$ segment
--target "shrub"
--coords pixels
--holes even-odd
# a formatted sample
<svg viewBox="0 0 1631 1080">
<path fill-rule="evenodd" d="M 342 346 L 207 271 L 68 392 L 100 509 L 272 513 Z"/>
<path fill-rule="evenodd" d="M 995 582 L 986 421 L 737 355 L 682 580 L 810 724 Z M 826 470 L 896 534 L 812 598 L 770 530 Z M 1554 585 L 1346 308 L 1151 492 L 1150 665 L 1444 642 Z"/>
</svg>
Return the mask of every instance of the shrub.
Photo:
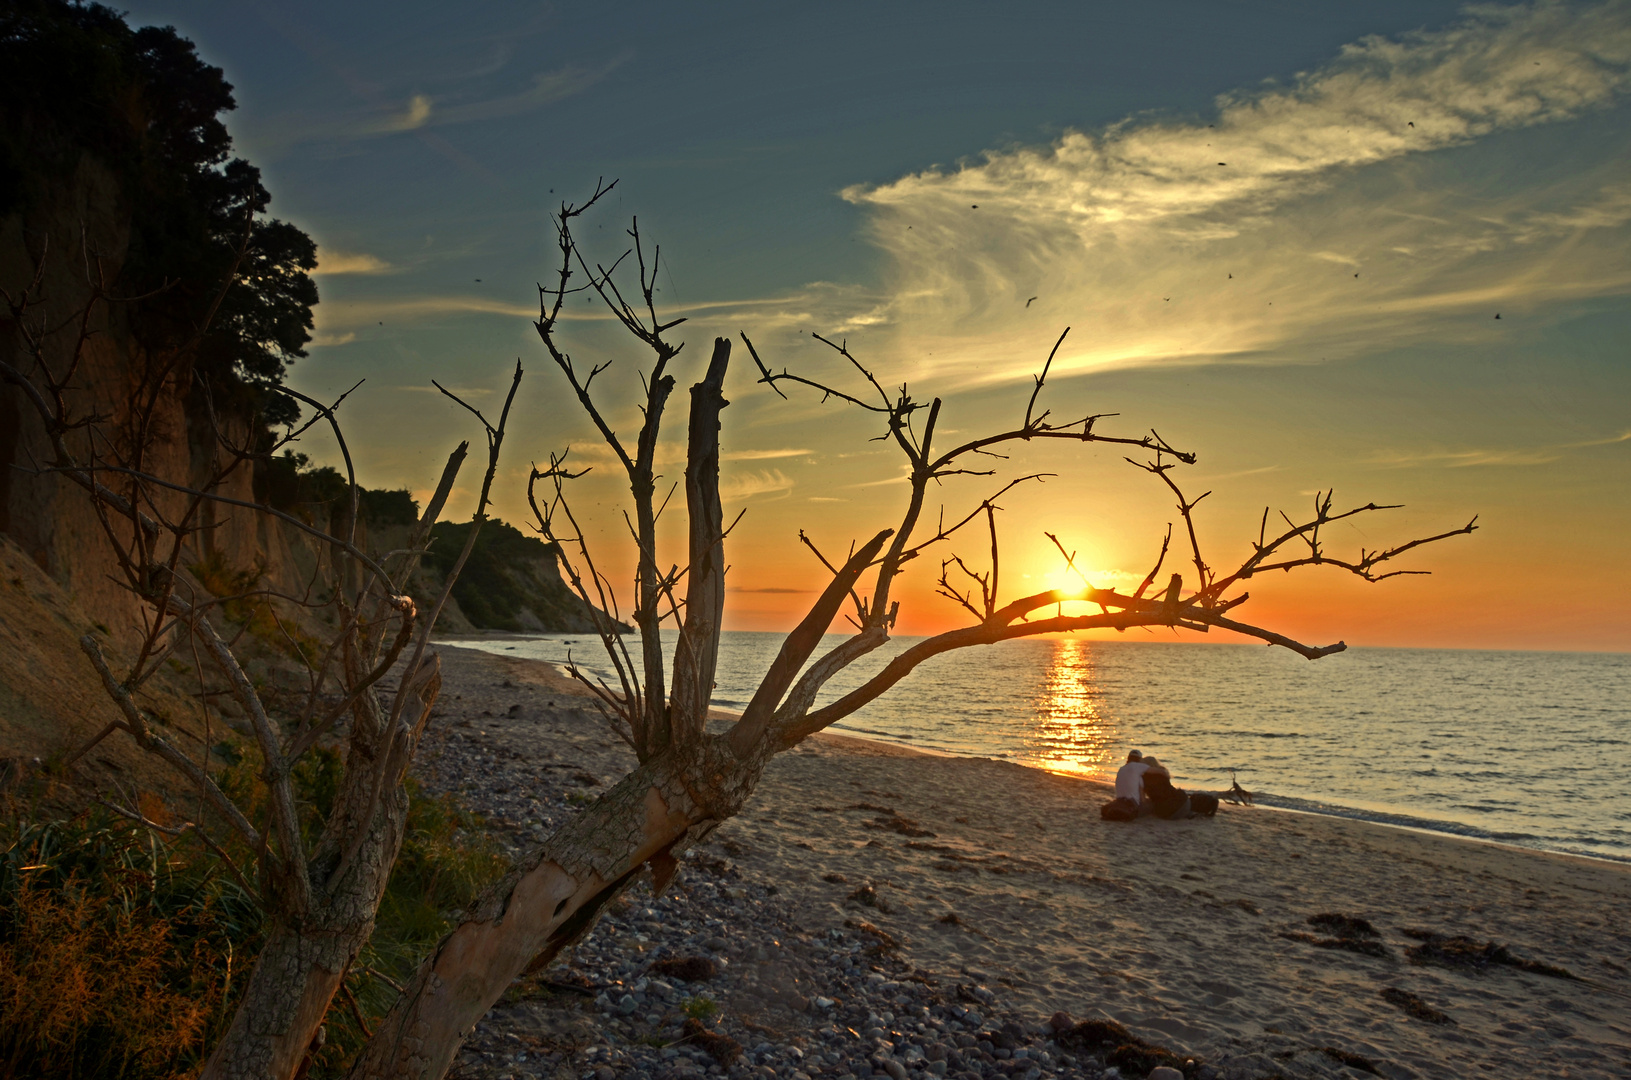
<svg viewBox="0 0 1631 1080">
<path fill-rule="evenodd" d="M 217 598 L 224 598 L 220 609 L 228 619 L 244 627 L 252 636 L 278 652 L 308 663 L 315 663 L 324 651 L 324 643 L 300 627 L 298 620 L 285 620 L 281 624 L 262 583 L 265 572 L 264 565 L 259 563 L 248 569 L 240 570 L 231 567 L 219 551 L 208 554 L 188 568 L 201 585 Z"/>
<path fill-rule="evenodd" d="M 704 1020 L 716 1014 L 719 1010 L 719 1004 L 710 997 L 699 995 L 685 998 L 682 1002 L 681 1007 L 684 1014 L 691 1019 Z"/>
<path fill-rule="evenodd" d="M 12 1075 L 41 1078 L 167 1078 L 194 1075 L 229 1022 L 243 978 L 254 962 L 262 939 L 259 899 L 240 884 L 219 858 L 185 835 L 174 840 L 110 816 L 84 814 L 66 821 L 0 823 L 0 1062 L 14 1062 Z M 506 858 L 482 831 L 484 822 L 448 796 L 423 796 L 411 781 L 407 834 L 379 910 L 374 935 L 352 967 L 326 1018 L 327 1040 L 309 1075 L 317 1078 L 343 1075 L 351 1058 L 396 996 L 391 982 L 403 982 L 483 888 L 509 869 Z M 310 842 L 334 803 L 341 771 L 340 754 L 318 747 L 296 767 L 296 785 Z M 221 786 L 253 820 L 262 816 L 265 795 L 256 755 L 250 752 L 219 773 Z M 150 820 L 173 821 L 162 801 L 144 792 L 139 803 Z M 254 852 L 228 849 L 239 867 L 253 866 Z"/>
<path fill-rule="evenodd" d="M 64 822 L 12 824 L 0 857 L 0 1055 L 11 1061 L 15 1074 L 37 1077 L 174 1077 L 192 1073 L 226 1021 L 239 978 L 258 945 L 260 922 L 256 902 L 214 860 L 157 839 L 144 828 L 83 816 Z"/>
</svg>

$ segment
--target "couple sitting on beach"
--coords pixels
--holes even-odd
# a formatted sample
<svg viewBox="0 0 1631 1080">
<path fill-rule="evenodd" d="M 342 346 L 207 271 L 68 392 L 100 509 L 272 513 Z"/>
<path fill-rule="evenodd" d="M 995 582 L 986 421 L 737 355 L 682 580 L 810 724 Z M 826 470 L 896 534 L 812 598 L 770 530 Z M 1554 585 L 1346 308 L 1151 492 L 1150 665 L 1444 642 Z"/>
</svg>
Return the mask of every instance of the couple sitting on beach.
<svg viewBox="0 0 1631 1080">
<path fill-rule="evenodd" d="M 1170 772 L 1153 756 L 1146 757 L 1137 749 L 1130 751 L 1126 762 L 1118 771 L 1115 782 L 1115 799 L 1101 808 L 1101 816 L 1108 820 L 1130 821 L 1141 816 L 1152 816 L 1175 820 L 1182 820 L 1201 815 L 1210 817 L 1216 813 L 1219 804 L 1216 797 L 1202 793 L 1190 794 L 1173 785 Z"/>
</svg>

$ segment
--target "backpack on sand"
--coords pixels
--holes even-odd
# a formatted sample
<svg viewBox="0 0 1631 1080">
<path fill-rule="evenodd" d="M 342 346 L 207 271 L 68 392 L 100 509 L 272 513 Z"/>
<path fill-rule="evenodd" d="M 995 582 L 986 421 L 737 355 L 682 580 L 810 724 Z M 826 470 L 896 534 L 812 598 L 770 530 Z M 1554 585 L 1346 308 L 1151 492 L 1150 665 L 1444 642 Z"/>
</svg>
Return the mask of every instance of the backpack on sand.
<svg viewBox="0 0 1631 1080">
<path fill-rule="evenodd" d="M 1190 793 L 1189 798 L 1189 803 L 1191 814 L 1209 817 L 1215 816 L 1219 808 L 1219 799 L 1215 795 L 1207 793 Z"/>
<path fill-rule="evenodd" d="M 1136 801 L 1128 798 L 1117 798 L 1101 806 L 1101 818 L 1107 821 L 1131 822 L 1137 818 L 1139 808 Z"/>
</svg>

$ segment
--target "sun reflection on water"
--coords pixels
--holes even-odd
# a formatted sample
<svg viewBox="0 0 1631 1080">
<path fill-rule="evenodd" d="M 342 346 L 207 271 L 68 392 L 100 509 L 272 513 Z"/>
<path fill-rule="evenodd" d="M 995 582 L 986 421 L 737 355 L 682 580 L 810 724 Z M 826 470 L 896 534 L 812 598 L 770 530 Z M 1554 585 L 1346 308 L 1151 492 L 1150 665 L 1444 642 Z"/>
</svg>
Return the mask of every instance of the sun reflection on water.
<svg viewBox="0 0 1631 1080">
<path fill-rule="evenodd" d="M 1034 699 L 1034 728 L 1027 738 L 1027 757 L 1048 770 L 1086 775 L 1103 775 L 1111 773 L 1122 742 L 1118 723 L 1104 711 L 1102 693 L 1095 679 L 1096 659 L 1091 641 L 1065 638 L 1055 640 L 1053 654 L 1039 694 Z"/>
</svg>

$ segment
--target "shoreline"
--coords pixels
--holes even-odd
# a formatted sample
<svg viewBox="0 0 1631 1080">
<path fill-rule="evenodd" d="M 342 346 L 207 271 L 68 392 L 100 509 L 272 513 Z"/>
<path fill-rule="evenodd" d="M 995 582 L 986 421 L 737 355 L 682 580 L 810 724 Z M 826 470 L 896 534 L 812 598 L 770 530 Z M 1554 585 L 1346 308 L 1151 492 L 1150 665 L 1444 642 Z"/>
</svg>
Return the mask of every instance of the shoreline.
<svg viewBox="0 0 1631 1080">
<path fill-rule="evenodd" d="M 1442 821 L 1394 811 L 1366 809 L 1328 802 L 1329 809 L 1317 809 L 1302 805 L 1283 805 L 1276 802 L 1258 802 L 1253 808 L 1365 823 L 1374 826 L 1495 846 L 1520 852 L 1547 854 L 1631 867 L 1631 852 L 1621 855 L 1576 851 L 1546 846 L 1540 842 L 1530 845 L 1493 835 L 1478 835 L 1474 826 L 1452 821 Z M 836 737 L 896 748 L 903 752 L 933 757 L 1006 762 L 1042 773 L 1113 789 L 1113 773 L 1102 777 L 1072 770 L 1050 769 L 1023 760 L 968 754 L 917 745 L 877 731 L 856 732 L 836 726 L 820 731 L 814 738 Z M 549 636 L 531 632 L 492 631 L 447 636 L 431 642 L 459 648 L 462 641 L 479 640 L 535 639 Z M 548 666 L 563 678 L 567 678 L 559 661 L 518 657 L 504 658 Z M 733 720 L 741 714 L 725 709 L 710 706 L 710 720 Z M 1254 797 L 1307 803 L 1314 800 L 1254 791 Z M 471 651 L 491 656 L 502 655 L 477 648 Z M 1212 790 L 1221 799 L 1226 791 Z"/>
<path fill-rule="evenodd" d="M 1362 644 L 1350 644 L 1345 651 L 1429 651 L 1483 653 L 1502 655 L 1530 655 L 1631 656 L 1631 649 L 1552 649 L 1530 648 L 1525 649 L 1435 645 L 1428 646 Z M 561 633 L 576 633 L 580 632 L 472 630 L 437 637 L 436 641 L 454 644 L 464 640 L 525 640 L 554 637 Z M 1128 642 L 1132 644 L 1160 646 L 1175 645 L 1188 645 L 1260 648 L 1261 643 L 1250 640 L 1207 640 L 1197 637 L 1173 641 L 1154 639 Z M 1125 642 L 1125 637 L 1087 637 L 1079 632 L 1066 631 L 1039 635 L 1030 640 L 1074 640 L 1090 642 Z M 786 636 L 787 630 L 730 630 L 725 633 L 747 633 Z M 928 635 L 900 635 L 905 638 L 918 639 Z"/>
<path fill-rule="evenodd" d="M 578 951 L 569 970 L 609 989 L 594 1002 L 527 1003 L 494 1011 L 472 1054 L 536 1023 L 588 1023 L 612 1074 L 664 1079 L 708 1075 L 707 1064 L 655 1049 L 678 1038 L 679 1004 L 702 994 L 720 1005 L 723 1026 L 782 1077 L 868 1077 L 884 1058 L 920 1071 L 919 1051 L 959 1055 L 950 1077 L 1000 1078 L 1018 1061 L 980 1050 L 971 1025 L 1018 1024 L 1044 1077 L 1099 1077 L 1103 1061 L 1064 1050 L 1042 1027 L 1055 1012 L 1116 1022 L 1138 1037 L 1207 1060 L 1213 1080 L 1324 1080 L 1370 1076 L 1329 1056 L 1334 1048 L 1393 1080 L 1442 1075 L 1614 1077 L 1631 1073 L 1631 1027 L 1623 1018 L 1631 982 L 1631 866 L 1304 811 L 1267 814 L 1225 804 L 1215 819 L 1104 823 L 1095 812 L 1107 793 L 1098 782 L 995 759 L 933 756 L 896 744 L 826 732 L 773 759 L 749 805 L 688 854 L 676 888 L 659 900 L 641 886 Z M 446 644 L 440 755 L 424 763 L 442 789 L 460 792 L 518 852 L 538 842 L 632 762 L 575 686 L 548 664 Z M 715 979 L 666 991 L 651 983 L 654 959 L 702 952 L 729 963 Z M 1433 942 L 1561 969 L 1569 978 L 1495 964 L 1482 968 L 1433 959 Z M 1345 938 L 1319 922 L 1336 914 L 1367 930 Z"/>
</svg>

